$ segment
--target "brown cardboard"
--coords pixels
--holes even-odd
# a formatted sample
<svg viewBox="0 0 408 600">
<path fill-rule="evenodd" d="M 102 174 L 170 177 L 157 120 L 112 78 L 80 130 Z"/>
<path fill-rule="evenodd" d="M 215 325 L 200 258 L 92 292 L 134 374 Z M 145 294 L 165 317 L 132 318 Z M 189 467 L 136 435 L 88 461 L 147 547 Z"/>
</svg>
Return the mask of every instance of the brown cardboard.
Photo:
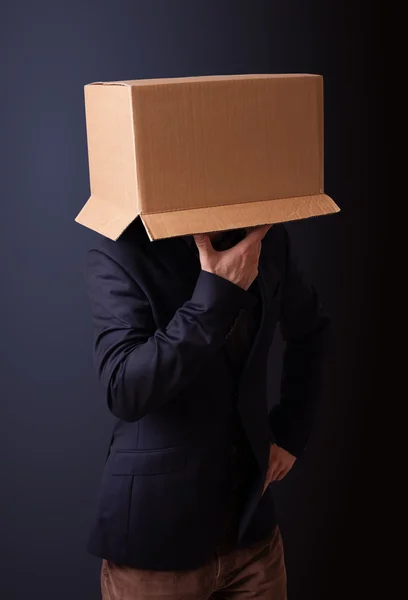
<svg viewBox="0 0 408 600">
<path fill-rule="evenodd" d="M 323 192 L 323 81 L 321 76 L 304 74 L 221 76 L 94 83 L 85 86 L 85 100 L 91 196 L 75 221 L 115 240 L 139 214 L 151 240 L 194 233 L 289 221 L 338 212 L 340 208 Z"/>
</svg>

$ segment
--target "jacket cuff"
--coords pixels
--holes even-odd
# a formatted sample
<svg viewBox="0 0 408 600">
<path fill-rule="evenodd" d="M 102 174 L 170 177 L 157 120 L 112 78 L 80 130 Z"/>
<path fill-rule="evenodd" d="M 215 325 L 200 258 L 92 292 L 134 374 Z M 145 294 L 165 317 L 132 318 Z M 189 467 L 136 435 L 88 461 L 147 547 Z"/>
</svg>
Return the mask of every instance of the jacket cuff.
<svg viewBox="0 0 408 600">
<path fill-rule="evenodd" d="M 201 270 L 191 299 L 189 304 L 195 309 L 196 319 L 201 325 L 205 331 L 212 331 L 216 330 L 219 335 L 225 338 L 233 327 L 238 316 L 241 310 L 248 310 L 253 306 L 254 298 L 252 294 L 235 284 L 226 279 L 207 271 Z"/>
<path fill-rule="evenodd" d="M 271 432 L 271 436 L 276 444 L 287 451 L 298 459 L 302 455 L 306 448 L 308 436 L 303 432 L 298 430 L 294 427 L 292 428 L 288 426 L 288 423 L 281 423 L 280 407 L 278 404 L 269 414 L 269 427 Z"/>
<path fill-rule="evenodd" d="M 271 429 L 269 427 L 269 440 L 271 445 L 274 444 L 278 444 L 275 436 Z"/>
<path fill-rule="evenodd" d="M 290 439 L 289 437 L 272 434 L 274 441 L 277 445 L 285 450 L 295 457 L 297 458 L 301 457 L 305 450 L 306 446 L 305 444 L 299 443 L 299 441 L 294 439 Z"/>
</svg>

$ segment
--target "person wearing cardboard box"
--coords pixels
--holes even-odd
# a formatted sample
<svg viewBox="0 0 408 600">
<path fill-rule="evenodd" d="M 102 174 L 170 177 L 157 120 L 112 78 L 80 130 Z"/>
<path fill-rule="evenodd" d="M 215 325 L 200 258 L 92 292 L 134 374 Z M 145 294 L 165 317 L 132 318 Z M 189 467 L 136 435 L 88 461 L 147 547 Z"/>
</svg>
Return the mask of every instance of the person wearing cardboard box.
<svg viewBox="0 0 408 600">
<path fill-rule="evenodd" d="M 337 212 L 339 207 L 322 191 L 321 79 L 317 76 L 268 76 L 264 75 L 99 84 L 86 86 L 87 122 L 92 195 L 76 220 L 105 236 L 100 244 L 90 249 L 87 256 L 87 283 L 95 334 L 94 354 L 99 381 L 109 409 L 117 417 L 103 474 L 95 519 L 89 536 L 88 551 L 102 559 L 101 583 L 104 600 L 141 600 L 166 597 L 170 600 L 244 599 L 285 600 L 286 578 L 282 540 L 274 511 L 273 486 L 288 473 L 305 448 L 310 435 L 319 396 L 325 334 L 330 323 L 314 288 L 304 280 L 296 261 L 284 221 Z M 267 358 L 278 324 L 285 342 L 280 401 L 270 412 L 267 407 Z"/>
<path fill-rule="evenodd" d="M 254 229 L 242 240 L 243 230 L 229 232 L 212 244 L 207 236 L 184 237 L 150 243 L 139 220 L 116 242 L 106 240 L 88 255 L 87 278 L 96 335 L 95 358 L 109 408 L 118 419 L 106 466 L 96 524 L 90 538 L 90 552 L 104 558 L 102 572 L 104 599 L 185 598 L 206 599 L 222 590 L 224 598 L 244 597 L 244 591 L 256 598 L 285 599 L 286 579 L 281 536 L 274 515 L 271 484 L 285 477 L 306 444 L 318 395 L 323 336 L 329 322 L 313 289 L 303 282 L 293 257 L 286 231 L 282 225 Z M 281 402 L 268 417 L 266 409 L 266 358 L 278 320 L 287 346 L 284 362 Z"/>
</svg>

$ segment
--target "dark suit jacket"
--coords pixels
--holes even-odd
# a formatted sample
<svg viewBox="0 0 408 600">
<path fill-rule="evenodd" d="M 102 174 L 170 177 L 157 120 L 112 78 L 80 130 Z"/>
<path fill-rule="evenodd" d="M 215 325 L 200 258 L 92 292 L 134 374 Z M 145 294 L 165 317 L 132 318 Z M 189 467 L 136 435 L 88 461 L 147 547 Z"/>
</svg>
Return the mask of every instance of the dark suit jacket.
<svg viewBox="0 0 408 600">
<path fill-rule="evenodd" d="M 275 523 L 271 487 L 262 496 L 271 439 L 297 456 L 303 451 L 310 432 L 319 389 L 324 331 L 328 324 L 314 289 L 304 282 L 293 258 L 286 229 L 281 224 L 272 227 L 263 241 L 258 279 L 262 300 L 261 324 L 242 375 L 238 396 L 223 347 L 237 317 L 248 301 L 248 293 L 225 279 L 201 270 L 199 260 L 181 237 L 150 242 L 138 218 L 115 243 L 104 238 L 99 247 L 89 251 L 87 262 L 87 286 L 90 298 L 95 332 L 94 356 L 101 387 L 109 408 L 117 418 L 103 475 L 95 519 L 90 534 L 88 549 L 93 554 L 115 562 L 146 569 L 187 569 L 197 567 L 209 558 L 217 542 L 228 511 L 231 493 L 231 446 L 233 442 L 232 411 L 237 407 L 257 465 L 240 523 L 238 545 L 248 544 L 267 535 Z M 283 362 L 282 391 L 279 405 L 268 415 L 267 402 L 267 357 L 278 322 L 287 343 Z"/>
</svg>

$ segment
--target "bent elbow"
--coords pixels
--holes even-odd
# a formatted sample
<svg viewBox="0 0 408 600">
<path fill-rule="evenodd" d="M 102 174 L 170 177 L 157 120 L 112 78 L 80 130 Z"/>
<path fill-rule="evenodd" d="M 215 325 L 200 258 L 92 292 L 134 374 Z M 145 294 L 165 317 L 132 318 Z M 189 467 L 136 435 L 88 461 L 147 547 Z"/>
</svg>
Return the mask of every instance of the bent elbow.
<svg viewBox="0 0 408 600">
<path fill-rule="evenodd" d="M 142 416 L 140 409 L 140 404 L 138 395 L 134 389 L 125 385 L 122 377 L 118 378 L 117 374 L 112 374 L 108 381 L 104 382 L 104 388 L 107 404 L 110 411 L 115 417 L 123 421 L 130 422 L 137 422 Z"/>
</svg>

